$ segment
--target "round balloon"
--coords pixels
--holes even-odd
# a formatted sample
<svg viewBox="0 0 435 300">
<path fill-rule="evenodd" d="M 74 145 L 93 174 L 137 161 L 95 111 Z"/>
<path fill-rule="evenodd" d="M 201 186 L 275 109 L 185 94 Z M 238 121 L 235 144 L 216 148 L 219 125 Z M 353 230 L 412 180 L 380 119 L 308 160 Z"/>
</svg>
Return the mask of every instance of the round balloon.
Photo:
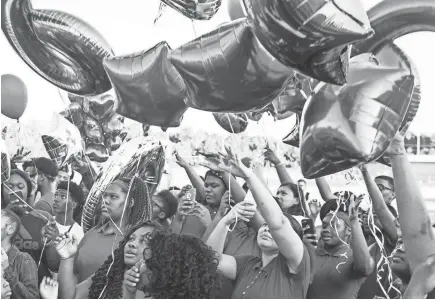
<svg viewBox="0 0 435 300">
<path fill-rule="evenodd" d="M 71 93 L 83 95 L 94 95 L 103 93 L 111 88 L 109 79 L 102 65 L 103 59 L 113 55 L 112 49 L 100 34 L 87 23 L 74 16 L 59 11 L 47 10 L 33 10 L 30 0 L 2 0 L 1 4 L 2 12 L 1 24 L 3 32 L 11 45 L 26 64 L 42 77 L 56 86 Z"/>
<path fill-rule="evenodd" d="M 1 76 L 1 113 L 6 116 L 10 118 L 18 120 L 24 112 L 27 106 L 28 99 L 27 90 L 26 86 L 22 80 L 16 76 L 11 74 L 5 74 Z"/>
</svg>

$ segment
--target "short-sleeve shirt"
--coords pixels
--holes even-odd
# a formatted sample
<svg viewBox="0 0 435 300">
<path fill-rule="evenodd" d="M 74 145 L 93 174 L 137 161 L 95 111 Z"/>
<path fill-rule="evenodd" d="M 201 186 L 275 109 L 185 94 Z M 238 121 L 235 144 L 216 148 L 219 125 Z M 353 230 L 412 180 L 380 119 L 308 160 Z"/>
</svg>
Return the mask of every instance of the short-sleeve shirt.
<svg viewBox="0 0 435 300">
<path fill-rule="evenodd" d="M 54 212 L 52 206 L 53 206 L 54 198 L 54 194 L 53 192 L 49 192 L 43 196 L 35 203 L 34 208 L 40 210 L 41 210 L 48 212 L 50 215 L 54 215 Z"/>
<path fill-rule="evenodd" d="M 248 255 L 257 257 L 261 257 L 261 251 L 258 245 L 257 240 L 257 231 L 249 226 L 246 222 L 239 220 L 236 226 L 232 232 L 228 232 L 225 246 L 223 252 L 225 254 L 233 256 L 242 255 Z"/>
<path fill-rule="evenodd" d="M 287 262 L 284 256 L 280 253 L 264 267 L 262 267 L 262 261 L 260 257 L 246 256 L 235 256 L 237 266 L 237 270 L 235 282 L 235 286 L 232 297 L 234 299 L 250 299 L 254 298 L 261 299 L 301 299 L 305 298 L 310 280 L 310 261 L 308 251 L 304 246 L 304 253 L 300 264 L 294 272 L 289 269 Z"/>
<path fill-rule="evenodd" d="M 358 274 L 354 270 L 354 266 L 353 253 L 352 249 L 344 245 L 333 254 L 326 252 L 320 243 L 316 251 L 315 274 L 312 282 L 308 290 L 307 299 L 356 299 L 361 286 L 366 278 Z"/>
<path fill-rule="evenodd" d="M 108 223 L 99 228 L 93 228 L 86 233 L 78 246 L 78 250 L 76 254 L 74 266 L 74 272 L 78 279 L 78 284 L 85 280 L 97 271 L 109 257 L 112 253 L 112 249 L 115 250 L 119 247 L 119 243 L 123 238 L 122 234 L 109 233 L 106 231 Z"/>
</svg>

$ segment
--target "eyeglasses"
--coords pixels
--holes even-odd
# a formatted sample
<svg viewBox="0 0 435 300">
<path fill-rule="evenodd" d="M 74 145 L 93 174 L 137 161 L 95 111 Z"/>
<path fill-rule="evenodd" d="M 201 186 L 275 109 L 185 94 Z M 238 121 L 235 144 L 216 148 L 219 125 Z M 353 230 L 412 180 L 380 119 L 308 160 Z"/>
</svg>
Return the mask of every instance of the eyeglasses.
<svg viewBox="0 0 435 300">
<path fill-rule="evenodd" d="M 381 184 L 377 184 L 378 189 L 382 192 L 383 191 L 385 190 L 394 191 L 393 189 L 386 187 L 385 186 Z"/>
</svg>

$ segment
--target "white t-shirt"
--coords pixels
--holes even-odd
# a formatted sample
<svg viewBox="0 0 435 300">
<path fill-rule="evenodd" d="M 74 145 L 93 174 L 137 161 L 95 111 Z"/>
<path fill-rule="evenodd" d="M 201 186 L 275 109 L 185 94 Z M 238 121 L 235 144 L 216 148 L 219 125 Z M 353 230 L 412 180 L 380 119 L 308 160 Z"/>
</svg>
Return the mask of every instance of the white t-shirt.
<svg viewBox="0 0 435 300">
<path fill-rule="evenodd" d="M 84 233 L 83 229 L 79 224 L 75 222 L 70 232 L 71 236 L 75 239 L 77 244 L 79 244 L 84 235 Z M 62 225 L 56 221 L 56 224 L 60 234 L 64 234 L 65 233 L 69 230 L 70 226 L 66 226 Z"/>
</svg>

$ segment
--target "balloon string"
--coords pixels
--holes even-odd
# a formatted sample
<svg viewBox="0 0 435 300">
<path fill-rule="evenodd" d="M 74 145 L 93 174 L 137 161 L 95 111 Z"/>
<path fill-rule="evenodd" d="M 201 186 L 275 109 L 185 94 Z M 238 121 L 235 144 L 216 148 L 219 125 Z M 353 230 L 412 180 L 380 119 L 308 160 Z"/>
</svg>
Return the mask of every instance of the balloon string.
<svg viewBox="0 0 435 300">
<path fill-rule="evenodd" d="M 32 207 L 25 201 L 14 191 L 7 185 L 6 184 L 2 186 L 4 186 L 8 189 L 16 196 L 17 196 L 18 200 L 19 200 L 31 210 L 39 215 L 49 222 L 50 220 L 42 214 L 40 213 Z"/>
<path fill-rule="evenodd" d="M 228 201 L 230 209 L 232 209 L 231 204 L 231 176 L 232 167 L 230 163 L 230 171 L 228 175 L 229 177 L 229 188 L 228 186 L 229 191 L 228 195 Z M 227 227 L 227 229 L 230 233 L 231 232 L 236 228 L 238 220 L 238 215 L 236 212 L 234 224 L 233 228 L 232 229 L 229 224 Z M 235 134 L 235 132 L 228 114 L 226 114 L 232 133 Z M 241 148 L 239 143 L 239 151 L 240 149 Z M 239 163 L 241 162 L 236 162 Z"/>
<path fill-rule="evenodd" d="M 40 265 L 42 260 L 42 258 L 47 242 L 47 238 L 44 238 L 44 242 L 43 246 L 39 259 L 37 269 L 39 270 Z"/>
</svg>

